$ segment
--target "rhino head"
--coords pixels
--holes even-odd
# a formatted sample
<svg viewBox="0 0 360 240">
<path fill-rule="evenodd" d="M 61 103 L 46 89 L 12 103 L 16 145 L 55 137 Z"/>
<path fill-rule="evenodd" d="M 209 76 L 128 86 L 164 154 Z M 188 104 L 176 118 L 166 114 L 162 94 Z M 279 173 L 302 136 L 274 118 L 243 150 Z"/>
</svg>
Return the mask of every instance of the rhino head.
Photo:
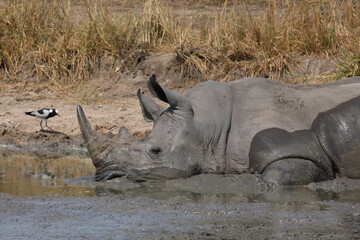
<svg viewBox="0 0 360 240">
<path fill-rule="evenodd" d="M 194 113 L 192 105 L 186 97 L 178 93 L 159 85 L 156 81 L 155 75 L 153 75 L 148 82 L 149 89 L 154 96 L 170 105 L 167 109 L 163 109 L 153 101 L 138 91 L 137 95 L 139 99 L 143 115 L 146 121 L 153 121 L 154 125 L 151 133 L 146 137 L 142 139 L 134 139 L 126 128 L 121 127 L 117 138 L 109 138 L 102 135 L 93 130 L 86 117 L 81 106 L 77 106 L 77 116 L 81 131 L 90 155 L 96 168 L 95 181 L 107 180 L 118 177 L 125 177 L 137 181 L 144 181 L 154 179 L 168 179 L 186 177 L 193 175 L 199 171 L 199 159 L 202 158 L 200 149 L 202 144 L 195 127 L 194 120 Z"/>
</svg>

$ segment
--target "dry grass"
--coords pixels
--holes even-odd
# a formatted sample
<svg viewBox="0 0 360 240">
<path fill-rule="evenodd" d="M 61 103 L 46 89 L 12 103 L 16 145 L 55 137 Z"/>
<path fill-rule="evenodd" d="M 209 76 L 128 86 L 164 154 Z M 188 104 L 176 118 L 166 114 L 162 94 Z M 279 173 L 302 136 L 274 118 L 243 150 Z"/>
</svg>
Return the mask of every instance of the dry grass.
<svg viewBox="0 0 360 240">
<path fill-rule="evenodd" d="M 116 71 L 124 72 L 132 68 L 140 56 L 156 51 L 174 52 L 173 66 L 180 68 L 180 83 L 184 84 L 211 79 L 227 81 L 235 70 L 240 70 L 243 76 L 267 76 L 273 79 L 291 76 L 291 67 L 296 63 L 295 56 L 314 55 L 330 56 L 340 61 L 339 68 L 330 78 L 343 78 L 359 74 L 360 40 L 360 4 L 353 0 L 333 1 L 294 1 L 287 0 L 259 1 L 254 7 L 249 0 L 224 2 L 218 11 L 206 14 L 195 8 L 190 15 L 180 13 L 170 6 L 165 6 L 161 0 L 146 0 L 139 11 L 138 5 L 130 10 L 112 14 L 106 0 L 101 4 L 85 0 L 86 10 L 85 14 L 76 13 L 71 2 L 63 1 L 11 1 L 2 4 L 0 14 L 0 74 L 2 85 L 1 90 L 5 90 L 7 85 L 15 86 L 38 85 L 44 82 L 54 89 L 60 89 L 70 85 L 78 85 L 90 78 L 103 58 L 109 55 L 121 61 Z M 184 1 L 193 4 L 212 4 L 219 5 L 221 1 Z"/>
</svg>

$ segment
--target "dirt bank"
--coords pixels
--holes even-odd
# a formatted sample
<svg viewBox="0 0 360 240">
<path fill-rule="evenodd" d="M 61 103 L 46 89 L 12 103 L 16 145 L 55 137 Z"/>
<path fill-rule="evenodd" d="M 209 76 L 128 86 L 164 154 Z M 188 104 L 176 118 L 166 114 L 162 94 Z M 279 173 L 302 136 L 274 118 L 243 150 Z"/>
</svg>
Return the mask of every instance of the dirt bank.
<svg viewBox="0 0 360 240">
<path fill-rule="evenodd" d="M 37 100 L 37 96 L 42 94 L 31 93 L 21 94 L 0 93 L 0 144 L 19 146 L 22 147 L 41 147 L 45 148 L 62 146 L 67 147 L 81 146 L 82 141 L 76 115 L 76 102 L 64 100 L 60 98 L 41 99 Z M 135 136 L 145 135 L 146 131 L 150 130 L 152 125 L 143 120 L 138 100 L 134 95 L 130 97 L 118 99 L 111 103 L 105 104 L 92 103 L 82 105 L 94 129 L 100 132 L 111 136 L 116 134 L 120 126 L 127 126 Z M 32 111 L 44 108 L 57 108 L 59 112 L 60 117 L 55 117 L 48 120 L 48 125 L 55 131 L 40 131 L 40 119 L 25 115 L 24 111 Z"/>
</svg>

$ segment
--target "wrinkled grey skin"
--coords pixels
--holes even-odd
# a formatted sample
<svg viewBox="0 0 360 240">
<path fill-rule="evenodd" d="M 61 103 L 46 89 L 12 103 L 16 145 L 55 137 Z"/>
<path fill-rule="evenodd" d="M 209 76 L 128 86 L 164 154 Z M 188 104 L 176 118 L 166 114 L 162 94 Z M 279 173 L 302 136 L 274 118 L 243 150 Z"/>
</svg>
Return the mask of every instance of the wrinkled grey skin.
<svg viewBox="0 0 360 240">
<path fill-rule="evenodd" d="M 255 135 L 252 141 L 249 156 L 250 168 L 261 174 L 263 179 L 267 181 L 273 181 L 283 185 L 302 184 L 306 184 L 312 182 L 335 179 L 336 175 L 351 178 L 360 178 L 360 96 L 343 103 L 328 111 L 320 113 L 313 122 L 312 127 L 308 130 L 301 130 L 290 132 L 277 128 L 272 128 L 261 131 Z"/>
<path fill-rule="evenodd" d="M 359 95 L 360 91 L 360 78 L 354 78 L 327 84 L 307 86 L 295 86 L 278 83 L 262 78 L 247 78 L 228 83 L 210 81 L 199 84 L 196 88 L 185 91 L 182 95 L 159 85 L 154 76 L 149 79 L 149 89 L 154 96 L 170 105 L 168 109 L 163 109 L 139 91 L 138 95 L 145 120 L 155 122 L 152 131 L 148 137 L 139 140 L 133 139 L 126 128 L 120 128 L 118 139 L 109 139 L 93 131 L 85 116 L 81 106 L 77 107 L 78 121 L 90 155 L 97 170 L 94 178 L 96 181 L 125 176 L 136 181 L 142 181 L 150 179 L 166 179 L 183 178 L 202 173 L 233 173 L 237 174 L 249 172 L 249 156 L 250 144 L 256 133 L 269 128 L 281 128 L 287 131 L 292 131 L 310 128 L 312 122 L 319 112 L 327 111 L 339 104 Z"/>
</svg>

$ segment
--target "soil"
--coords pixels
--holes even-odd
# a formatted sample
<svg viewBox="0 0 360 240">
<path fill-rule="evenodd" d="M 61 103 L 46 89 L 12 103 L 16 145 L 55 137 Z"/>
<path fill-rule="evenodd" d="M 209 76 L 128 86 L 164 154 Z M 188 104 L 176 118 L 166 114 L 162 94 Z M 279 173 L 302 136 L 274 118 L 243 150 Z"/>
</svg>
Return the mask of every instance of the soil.
<svg viewBox="0 0 360 240">
<path fill-rule="evenodd" d="M 11 144 L 20 147 L 26 148 L 38 146 L 48 147 L 61 145 L 65 146 L 69 145 L 76 146 L 82 142 L 76 116 L 76 103 L 65 101 L 59 98 L 43 99 L 37 100 L 36 98 L 39 94 L 34 93 L 20 94 L 15 93 L 13 94 L 0 93 L 0 133 L 0 143 L 8 145 Z M 108 135 L 116 135 L 120 126 L 127 126 L 133 134 L 137 136 L 141 136 L 151 129 L 151 125 L 143 120 L 140 108 L 138 104 L 138 100 L 133 96 L 127 98 L 123 98 L 119 100 L 115 100 L 115 103 L 107 104 L 89 103 L 91 104 L 81 104 L 88 118 L 94 129 Z M 26 110 L 27 112 L 44 108 L 57 108 L 59 112 L 60 117 L 56 116 L 48 120 L 48 125 L 51 129 L 45 127 L 45 120 L 42 124 L 45 130 L 41 132 L 40 119 L 31 116 L 25 115 Z M 29 99 L 26 95 L 30 95 Z"/>
</svg>

